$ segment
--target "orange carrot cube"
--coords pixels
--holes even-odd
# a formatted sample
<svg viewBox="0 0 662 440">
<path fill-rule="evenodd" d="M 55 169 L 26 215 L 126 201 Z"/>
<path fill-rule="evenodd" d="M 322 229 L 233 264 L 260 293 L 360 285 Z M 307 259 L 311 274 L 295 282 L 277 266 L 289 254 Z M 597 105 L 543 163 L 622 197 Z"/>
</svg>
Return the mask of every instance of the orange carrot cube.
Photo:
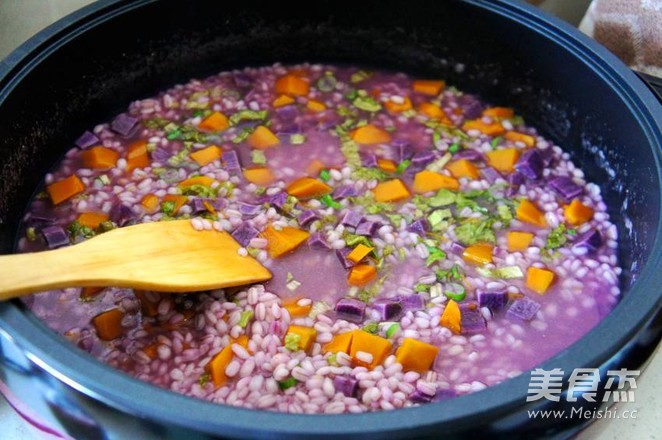
<svg viewBox="0 0 662 440">
<path fill-rule="evenodd" d="M 506 131 L 502 124 L 497 121 L 492 122 L 491 124 L 487 124 L 480 119 L 466 121 L 461 128 L 465 131 L 476 130 L 486 135 L 491 136 L 498 136 L 503 135 Z"/>
<path fill-rule="evenodd" d="M 457 179 L 435 172 L 424 170 L 417 173 L 414 178 L 412 189 L 414 193 L 421 194 L 433 191 L 436 191 L 443 188 L 446 189 L 455 190 L 459 189 L 459 183 Z"/>
<path fill-rule="evenodd" d="M 350 272 L 348 276 L 348 284 L 354 286 L 362 286 L 367 284 L 375 278 L 377 274 L 376 267 L 365 264 L 358 264 L 353 267 Z"/>
<path fill-rule="evenodd" d="M 288 329 L 287 335 L 294 334 L 299 336 L 298 346 L 303 352 L 309 353 L 315 340 L 317 336 L 317 332 L 314 328 L 294 325 L 290 325 Z"/>
<path fill-rule="evenodd" d="M 497 118 L 512 118 L 514 115 L 514 109 L 507 107 L 493 107 L 485 109 L 482 113 L 482 115 Z"/>
<path fill-rule="evenodd" d="M 350 135 L 354 141 L 360 144 L 369 145 L 387 143 L 391 141 L 391 136 L 387 131 L 372 124 L 367 124 L 352 131 Z"/>
<path fill-rule="evenodd" d="M 354 332 L 349 331 L 334 336 L 333 339 L 322 347 L 322 353 L 336 353 L 341 352 L 349 354 Z"/>
<path fill-rule="evenodd" d="M 222 155 L 222 151 L 221 148 L 215 145 L 213 145 L 202 149 L 198 150 L 190 154 L 191 159 L 201 166 L 201 167 L 220 159 Z"/>
<path fill-rule="evenodd" d="M 391 173 L 395 172 L 397 169 L 397 165 L 394 161 L 382 158 L 378 158 L 380 159 L 377 159 L 377 166 L 384 171 Z"/>
<path fill-rule="evenodd" d="M 223 114 L 219 112 L 214 112 L 203 120 L 202 120 L 198 126 L 199 129 L 212 132 L 225 131 L 229 126 L 229 121 L 227 117 Z"/>
<path fill-rule="evenodd" d="M 543 227 L 547 227 L 547 223 L 543 212 L 542 212 L 531 202 L 527 198 L 521 201 L 516 210 L 516 218 L 522 221 L 536 226 Z"/>
<path fill-rule="evenodd" d="M 409 198 L 411 195 L 404 183 L 399 179 L 393 179 L 385 182 L 380 182 L 372 191 L 376 201 L 381 202 L 391 202 L 400 201 Z"/>
<path fill-rule="evenodd" d="M 386 339 L 372 334 L 362 330 L 354 330 L 351 341 L 350 352 L 353 362 L 357 365 L 366 367 L 372 369 L 381 364 L 392 350 L 392 343 Z M 371 363 L 361 359 L 366 355 L 360 353 L 368 353 L 372 358 Z"/>
<path fill-rule="evenodd" d="M 156 195 L 152 194 L 146 194 L 141 200 L 141 204 L 147 213 L 153 213 L 157 211 L 159 207 L 159 199 Z"/>
<path fill-rule="evenodd" d="M 432 368 L 436 357 L 439 351 L 439 347 L 411 338 L 404 338 L 402 343 L 396 351 L 396 359 L 403 367 L 404 371 L 416 371 L 420 373 L 424 373 Z"/>
<path fill-rule="evenodd" d="M 534 237 L 532 233 L 527 232 L 513 231 L 509 231 L 507 236 L 507 240 L 508 250 L 512 252 L 519 251 L 525 251 L 529 246 Z"/>
<path fill-rule="evenodd" d="M 310 234 L 309 232 L 293 227 L 284 227 L 278 231 L 270 225 L 265 228 L 261 235 L 268 241 L 267 250 L 271 258 L 277 258 L 295 250 L 309 238 Z"/>
<path fill-rule="evenodd" d="M 173 215 L 175 215 L 178 213 L 180 208 L 188 201 L 188 197 L 183 195 L 168 194 L 163 197 L 161 205 L 166 202 L 174 202 Z"/>
<path fill-rule="evenodd" d="M 292 104 L 296 101 L 291 97 L 287 95 L 279 95 L 272 103 L 273 106 L 277 108 Z"/>
<path fill-rule="evenodd" d="M 254 168 L 245 169 L 243 172 L 244 177 L 249 181 L 259 186 L 267 186 L 271 184 L 275 179 L 271 170 L 267 167 L 258 167 Z"/>
<path fill-rule="evenodd" d="M 91 320 L 99 338 L 103 340 L 108 341 L 115 339 L 121 336 L 123 332 L 123 326 L 120 324 L 125 314 L 116 308 L 100 313 Z"/>
<path fill-rule="evenodd" d="M 479 171 L 475 164 L 466 159 L 461 159 L 453 162 L 449 163 L 446 167 L 451 173 L 453 177 L 458 178 L 464 177 L 472 179 L 479 179 L 480 175 Z"/>
<path fill-rule="evenodd" d="M 570 224 L 574 226 L 578 226 L 588 221 L 593 217 L 594 213 L 593 209 L 581 203 L 578 199 L 574 199 L 571 203 L 564 208 L 564 217 Z"/>
<path fill-rule="evenodd" d="M 423 94 L 431 96 L 437 96 L 442 92 L 445 87 L 445 82 L 440 80 L 415 80 L 412 84 L 413 91 Z"/>
<path fill-rule="evenodd" d="M 305 79 L 293 74 L 287 74 L 277 79 L 275 86 L 275 93 L 293 96 L 306 96 L 309 92 L 309 83 Z"/>
<path fill-rule="evenodd" d="M 184 190 L 193 186 L 200 186 L 211 187 L 216 180 L 212 178 L 207 176 L 196 176 L 184 180 L 178 183 L 178 187 Z"/>
<path fill-rule="evenodd" d="M 272 147 L 278 145 L 280 142 L 279 138 L 268 128 L 265 126 L 261 125 L 256 127 L 254 131 L 250 134 L 247 140 L 248 145 L 254 148 L 260 149 L 264 149 Z"/>
<path fill-rule="evenodd" d="M 106 221 L 109 219 L 108 215 L 104 213 L 94 212 L 85 212 L 80 214 L 77 220 L 80 225 L 93 229 L 97 229 L 101 223 Z"/>
<path fill-rule="evenodd" d="M 388 112 L 393 113 L 401 113 L 408 110 L 412 109 L 412 103 L 409 97 L 406 96 L 402 98 L 402 102 L 397 102 L 390 99 L 384 102 L 384 106 Z"/>
<path fill-rule="evenodd" d="M 305 200 L 325 195 L 330 193 L 334 189 L 322 181 L 309 177 L 302 177 L 290 183 L 286 188 L 287 193 L 292 196 Z"/>
<path fill-rule="evenodd" d="M 371 253 L 373 250 L 373 248 L 362 244 L 358 244 L 347 256 L 346 258 L 354 263 L 358 263 Z"/>
<path fill-rule="evenodd" d="M 463 256 L 465 260 L 471 263 L 478 265 L 484 265 L 492 262 L 493 258 L 493 246 L 486 244 L 475 244 L 477 245 L 468 246 L 463 252 Z"/>
<path fill-rule="evenodd" d="M 47 186 L 46 190 L 50 197 L 53 204 L 57 205 L 84 191 L 85 187 L 81 180 L 75 175 L 70 176 Z"/>
<path fill-rule="evenodd" d="M 220 352 L 215 355 L 205 368 L 208 373 L 211 377 L 215 387 L 218 388 L 224 385 L 228 382 L 228 377 L 225 373 L 226 368 L 232 360 L 234 355 L 230 345 L 226 345 Z"/>
<path fill-rule="evenodd" d="M 527 273 L 526 286 L 530 289 L 542 295 L 546 293 L 547 290 L 554 281 L 555 275 L 552 271 L 531 266 L 528 268 Z"/>
<path fill-rule="evenodd" d="M 316 100 L 311 99 L 307 102 L 306 106 L 308 110 L 314 113 L 324 112 L 322 111 L 326 110 L 326 106 L 323 102 Z"/>
<path fill-rule="evenodd" d="M 126 169 L 128 173 L 132 172 L 135 168 L 144 168 L 150 166 L 150 161 L 147 148 L 147 141 L 142 140 L 133 143 L 128 147 L 127 154 L 127 167 Z"/>
<path fill-rule="evenodd" d="M 440 318 L 440 325 L 441 325 L 451 330 L 453 333 L 458 334 L 461 332 L 461 311 L 457 302 L 451 299 L 448 302 Z"/>
<path fill-rule="evenodd" d="M 515 148 L 508 148 L 487 152 L 486 155 L 488 160 L 488 164 L 499 171 L 509 173 L 514 170 L 514 166 L 520 155 L 520 151 Z"/>
<path fill-rule="evenodd" d="M 81 153 L 82 163 L 85 168 L 100 169 L 107 169 L 115 167 L 116 163 L 120 156 L 120 153 L 112 149 L 101 146 L 97 146 L 84 151 Z"/>
<path fill-rule="evenodd" d="M 536 145 L 536 141 L 535 137 L 527 134 L 515 131 L 507 131 L 504 136 L 504 138 L 513 142 L 520 142 L 524 143 L 528 147 L 532 147 Z"/>
</svg>

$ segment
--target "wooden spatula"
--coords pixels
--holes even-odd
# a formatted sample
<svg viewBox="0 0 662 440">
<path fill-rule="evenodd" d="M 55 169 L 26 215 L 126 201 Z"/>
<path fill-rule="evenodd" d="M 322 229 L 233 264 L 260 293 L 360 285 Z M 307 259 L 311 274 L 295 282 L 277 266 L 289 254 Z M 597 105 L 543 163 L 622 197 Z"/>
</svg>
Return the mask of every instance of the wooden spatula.
<svg viewBox="0 0 662 440">
<path fill-rule="evenodd" d="M 72 246 L 49 251 L 0 256 L 0 301 L 36 292 L 67 287 L 112 286 L 169 292 L 188 292 L 242 285 L 270 280 L 272 274 L 252 257 L 238 255 L 239 244 L 227 233 L 215 231 L 195 231 L 188 220 L 177 220 L 142 224 L 116 229 Z"/>
</svg>

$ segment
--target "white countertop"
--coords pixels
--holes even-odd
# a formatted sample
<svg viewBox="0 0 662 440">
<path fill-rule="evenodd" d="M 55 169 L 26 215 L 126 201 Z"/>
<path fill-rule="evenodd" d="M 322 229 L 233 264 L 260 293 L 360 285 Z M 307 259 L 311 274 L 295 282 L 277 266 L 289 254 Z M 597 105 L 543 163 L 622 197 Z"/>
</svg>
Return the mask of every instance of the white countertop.
<svg viewBox="0 0 662 440">
<path fill-rule="evenodd" d="M 637 381 L 638 388 L 635 392 L 635 402 L 621 403 L 616 410 L 620 413 L 627 410 L 629 415 L 636 411 L 636 419 L 599 419 L 576 437 L 580 440 L 597 439 L 612 440 L 656 438 L 662 430 L 662 419 L 659 415 L 660 401 L 657 393 L 662 387 L 662 350 L 658 347 L 657 353 L 646 370 Z M 93 1 L 90 0 L 0 0 L 0 59 L 33 34 L 65 15 Z M 12 409 L 2 397 L 0 397 L 0 439 L 5 440 L 28 440 L 41 438 L 36 430 L 25 423 Z M 545 3 L 555 3 L 549 0 Z"/>
</svg>

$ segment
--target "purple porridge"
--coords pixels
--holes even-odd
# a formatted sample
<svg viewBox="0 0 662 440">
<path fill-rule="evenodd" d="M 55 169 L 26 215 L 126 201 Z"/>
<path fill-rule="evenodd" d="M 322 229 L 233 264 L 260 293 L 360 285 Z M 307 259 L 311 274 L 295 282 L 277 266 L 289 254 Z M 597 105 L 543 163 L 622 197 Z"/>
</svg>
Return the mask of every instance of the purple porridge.
<svg viewBox="0 0 662 440">
<path fill-rule="evenodd" d="M 357 68 L 305 64 L 288 68 L 280 65 L 227 72 L 173 87 L 155 97 L 134 102 L 125 113 L 84 133 L 45 181 L 45 189 L 34 198 L 24 219 L 19 251 L 34 251 L 70 245 L 115 228 L 136 223 L 190 218 L 192 228 L 228 231 L 242 246 L 239 253 L 252 256 L 272 271 L 273 279 L 263 285 L 179 295 L 114 288 L 72 288 L 41 293 L 26 299 L 33 312 L 58 333 L 97 358 L 137 378 L 180 393 L 224 404 L 294 413 L 351 413 L 393 409 L 451 398 L 497 384 L 535 366 L 572 344 L 599 322 L 614 306 L 619 298 L 616 232 L 596 184 L 588 183 L 566 153 L 541 136 L 510 108 L 491 106 L 434 78 L 419 81 L 401 73 L 364 71 Z"/>
</svg>

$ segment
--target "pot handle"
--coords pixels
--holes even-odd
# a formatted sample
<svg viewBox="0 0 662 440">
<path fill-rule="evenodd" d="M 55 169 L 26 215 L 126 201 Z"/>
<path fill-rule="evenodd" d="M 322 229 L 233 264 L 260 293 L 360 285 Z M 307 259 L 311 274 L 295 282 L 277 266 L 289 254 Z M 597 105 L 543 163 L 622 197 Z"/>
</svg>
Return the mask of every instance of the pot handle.
<svg viewBox="0 0 662 440">
<path fill-rule="evenodd" d="M 641 72 L 634 70 L 633 71 L 647 86 L 653 93 L 662 104 L 662 78 L 661 78 Z"/>
</svg>

